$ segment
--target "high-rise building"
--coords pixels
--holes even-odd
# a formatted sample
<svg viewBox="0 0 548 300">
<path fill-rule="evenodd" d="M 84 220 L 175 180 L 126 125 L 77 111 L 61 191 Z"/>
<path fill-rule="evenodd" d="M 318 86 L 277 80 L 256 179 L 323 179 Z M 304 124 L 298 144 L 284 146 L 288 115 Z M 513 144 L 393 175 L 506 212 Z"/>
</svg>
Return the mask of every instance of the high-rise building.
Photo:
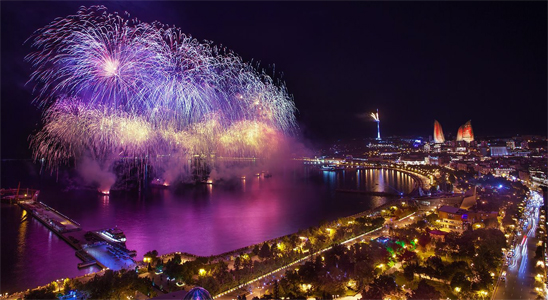
<svg viewBox="0 0 548 300">
<path fill-rule="evenodd" d="M 434 125 L 434 142 L 437 143 L 444 143 L 445 141 L 445 140 L 442 128 L 440 124 L 437 120 L 435 120 Z"/>
<path fill-rule="evenodd" d="M 460 127 L 459 127 L 457 135 L 457 141 L 463 141 L 470 142 L 474 140 L 474 136 L 471 124 L 471 120 L 470 120 L 465 123 L 465 124 Z"/>
</svg>

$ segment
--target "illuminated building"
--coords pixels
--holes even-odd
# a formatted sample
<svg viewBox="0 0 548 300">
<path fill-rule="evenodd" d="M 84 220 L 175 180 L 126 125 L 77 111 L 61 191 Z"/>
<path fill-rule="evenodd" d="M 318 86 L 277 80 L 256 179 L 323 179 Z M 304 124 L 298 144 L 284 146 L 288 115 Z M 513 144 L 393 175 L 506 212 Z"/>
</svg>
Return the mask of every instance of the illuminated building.
<svg viewBox="0 0 548 300">
<path fill-rule="evenodd" d="M 376 113 L 371 113 L 371 115 L 374 120 L 377 124 L 377 140 L 381 140 L 380 131 L 380 121 L 378 108 Z"/>
<path fill-rule="evenodd" d="M 435 120 L 434 125 L 434 142 L 437 143 L 444 143 L 445 141 L 445 140 L 442 128 L 440 124 L 437 120 Z"/>
<path fill-rule="evenodd" d="M 508 151 L 506 146 L 491 146 L 490 148 L 490 152 L 492 157 L 501 156 L 505 156 L 509 155 Z"/>
<path fill-rule="evenodd" d="M 464 224 L 467 219 L 467 212 L 466 210 L 449 206 L 443 206 L 438 209 L 438 213 L 439 221 L 437 221 L 441 227 L 447 229 L 451 231 L 462 231 L 464 228 Z"/>
<path fill-rule="evenodd" d="M 471 120 L 470 120 L 465 123 L 465 124 L 460 127 L 459 127 L 457 135 L 457 141 L 463 141 L 470 142 L 474 140 L 474 136 L 471 124 Z"/>
<path fill-rule="evenodd" d="M 183 300 L 211 300 L 213 299 L 209 292 L 203 288 L 199 287 L 195 287 L 189 291 L 184 297 Z"/>
<path fill-rule="evenodd" d="M 435 222 L 437 222 L 440 226 L 446 230 L 451 231 L 456 231 L 461 232 L 467 229 L 469 225 L 482 223 L 484 224 L 478 225 L 483 228 L 486 224 L 485 222 L 488 220 L 496 220 L 498 216 L 498 212 L 494 211 L 489 212 L 468 210 L 449 206 L 443 206 L 438 209 L 439 220 Z M 473 229 L 479 228 L 478 226 Z"/>
</svg>

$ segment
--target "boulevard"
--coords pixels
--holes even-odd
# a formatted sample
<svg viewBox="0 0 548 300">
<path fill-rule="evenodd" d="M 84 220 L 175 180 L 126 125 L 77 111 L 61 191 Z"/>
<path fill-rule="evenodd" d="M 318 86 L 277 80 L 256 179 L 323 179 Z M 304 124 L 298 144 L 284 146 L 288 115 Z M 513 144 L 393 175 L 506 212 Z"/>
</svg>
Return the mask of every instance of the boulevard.
<svg viewBox="0 0 548 300">
<path fill-rule="evenodd" d="M 536 236 L 536 231 L 540 220 L 539 215 L 543 205 L 542 197 L 535 191 L 523 202 L 525 208 L 522 219 L 518 220 L 520 225 L 516 231 L 513 244 L 511 246 L 512 257 L 507 259 L 507 265 L 502 269 L 506 274 L 505 278 L 499 277 L 494 295 L 491 299 L 504 299 L 508 300 L 515 299 L 531 299 L 535 298 L 537 294 L 535 284 L 535 280 L 545 281 L 545 274 L 539 273 L 543 277 L 539 280 L 535 267 L 536 263 L 535 254 L 536 247 L 544 242 Z"/>
</svg>

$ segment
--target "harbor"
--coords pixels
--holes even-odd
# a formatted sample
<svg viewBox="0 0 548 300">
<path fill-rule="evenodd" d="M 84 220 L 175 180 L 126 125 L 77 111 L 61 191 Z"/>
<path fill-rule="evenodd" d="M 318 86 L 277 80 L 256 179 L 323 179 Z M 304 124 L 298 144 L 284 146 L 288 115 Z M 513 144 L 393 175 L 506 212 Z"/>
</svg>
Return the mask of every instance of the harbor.
<svg viewBox="0 0 548 300">
<path fill-rule="evenodd" d="M 76 221 L 44 203 L 37 200 L 40 191 L 28 189 L 22 190 L 18 188 L 16 189 L 7 189 L 2 191 L 2 200 L 9 203 L 18 205 L 25 211 L 37 220 L 76 250 L 75 254 L 82 262 L 77 265 L 78 269 L 96 265 L 103 269 L 107 269 L 118 270 L 131 267 L 135 265 L 133 258 L 136 254 L 136 250 L 129 250 L 125 245 L 126 238 L 121 229 L 115 228 L 104 229 L 92 231 L 83 230 L 80 224 Z"/>
</svg>

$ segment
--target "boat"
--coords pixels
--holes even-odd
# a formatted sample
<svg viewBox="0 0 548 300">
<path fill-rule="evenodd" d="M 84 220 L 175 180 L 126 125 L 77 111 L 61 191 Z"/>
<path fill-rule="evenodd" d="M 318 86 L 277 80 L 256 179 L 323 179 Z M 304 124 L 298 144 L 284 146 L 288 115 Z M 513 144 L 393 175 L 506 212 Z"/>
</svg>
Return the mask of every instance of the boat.
<svg viewBox="0 0 548 300">
<path fill-rule="evenodd" d="M 213 180 L 209 178 L 205 178 L 201 180 L 200 183 L 203 184 L 211 184 L 209 185 L 213 184 Z"/>
<path fill-rule="evenodd" d="M 345 168 L 344 166 L 332 165 L 328 165 L 326 166 L 321 166 L 320 169 L 324 171 L 334 171 L 345 170 Z"/>
<path fill-rule="evenodd" d="M 168 188 L 170 186 L 169 182 L 161 178 L 155 178 L 155 179 L 151 181 L 150 185 L 153 187 L 164 188 Z"/>
<path fill-rule="evenodd" d="M 116 227 L 116 228 L 107 229 L 99 231 L 100 234 L 109 241 L 118 243 L 125 244 L 126 240 L 126 237 L 122 230 L 121 230 Z"/>
</svg>

